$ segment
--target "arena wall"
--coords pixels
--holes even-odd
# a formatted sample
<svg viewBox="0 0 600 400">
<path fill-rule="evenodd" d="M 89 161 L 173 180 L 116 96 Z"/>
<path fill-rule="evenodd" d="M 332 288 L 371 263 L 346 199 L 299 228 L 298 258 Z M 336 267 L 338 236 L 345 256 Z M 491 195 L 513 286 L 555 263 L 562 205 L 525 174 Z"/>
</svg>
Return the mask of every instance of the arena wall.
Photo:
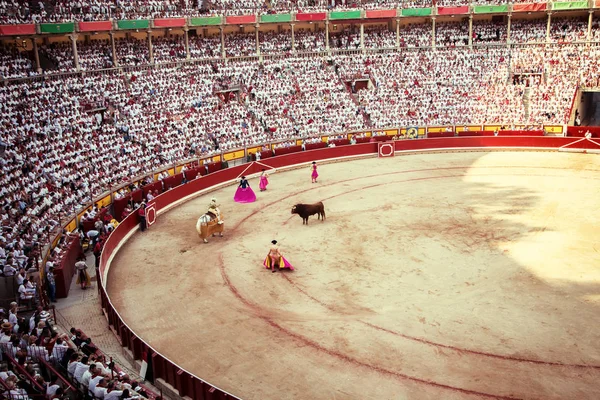
<svg viewBox="0 0 600 400">
<path fill-rule="evenodd" d="M 108 322 L 124 347 L 131 351 L 135 360 L 150 359 L 154 380 L 158 379 L 173 387 L 180 395 L 200 400 L 227 399 L 237 399 L 234 395 L 225 392 L 180 367 L 154 350 L 151 346 L 131 330 L 112 304 L 105 288 L 112 259 L 129 237 L 137 231 L 137 213 L 131 213 L 115 230 L 107 240 L 101 256 L 98 287 L 100 294 L 102 307 Z M 396 155 L 418 151 L 437 151 L 515 150 L 522 149 L 532 150 L 555 151 L 567 147 L 581 151 L 586 149 L 600 150 L 600 143 L 582 139 L 563 137 L 506 137 L 483 136 L 477 137 L 442 138 L 417 140 L 401 140 L 394 143 Z M 211 173 L 174 188 L 156 197 L 156 208 L 158 215 L 188 199 L 204 194 L 223 186 L 234 184 L 241 174 L 249 175 L 260 171 L 264 167 L 257 163 L 240 165 Z M 361 157 L 375 157 L 379 149 L 377 143 L 358 144 L 306 151 L 273 157 L 262 161 L 263 164 L 280 169 L 291 169 L 304 166 L 312 161 L 329 162 L 348 160 Z"/>
</svg>

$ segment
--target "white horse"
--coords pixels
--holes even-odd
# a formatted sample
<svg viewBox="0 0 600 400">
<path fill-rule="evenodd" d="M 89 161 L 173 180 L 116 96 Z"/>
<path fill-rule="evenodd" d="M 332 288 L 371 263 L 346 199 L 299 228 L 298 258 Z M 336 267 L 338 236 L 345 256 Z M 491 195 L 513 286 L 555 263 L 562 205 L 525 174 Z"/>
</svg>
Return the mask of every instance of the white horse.
<svg viewBox="0 0 600 400">
<path fill-rule="evenodd" d="M 208 243 L 207 237 L 212 236 L 214 237 L 217 232 L 219 237 L 223 237 L 223 232 L 224 224 L 219 224 L 216 218 L 211 214 L 206 213 L 200 216 L 196 224 L 196 229 L 200 237 L 204 243 Z"/>
</svg>

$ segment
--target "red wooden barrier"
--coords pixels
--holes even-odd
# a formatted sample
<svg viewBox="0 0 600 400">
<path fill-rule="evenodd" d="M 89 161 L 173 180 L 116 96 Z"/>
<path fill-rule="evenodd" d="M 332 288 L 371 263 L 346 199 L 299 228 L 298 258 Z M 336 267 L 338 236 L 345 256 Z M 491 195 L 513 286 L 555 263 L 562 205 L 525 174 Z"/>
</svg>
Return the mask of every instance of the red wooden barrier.
<svg viewBox="0 0 600 400">
<path fill-rule="evenodd" d="M 305 149 L 308 150 L 313 150 L 325 148 L 327 147 L 327 143 L 323 142 L 317 142 L 319 143 L 315 143 L 305 144 Z"/>
<path fill-rule="evenodd" d="M 454 137 L 456 133 L 452 132 L 428 132 L 427 135 L 428 138 L 433 138 L 450 137 Z"/>
<path fill-rule="evenodd" d="M 494 136 L 494 131 L 464 131 L 456 133 L 458 134 L 456 135 L 460 137 L 471 136 Z"/>
</svg>

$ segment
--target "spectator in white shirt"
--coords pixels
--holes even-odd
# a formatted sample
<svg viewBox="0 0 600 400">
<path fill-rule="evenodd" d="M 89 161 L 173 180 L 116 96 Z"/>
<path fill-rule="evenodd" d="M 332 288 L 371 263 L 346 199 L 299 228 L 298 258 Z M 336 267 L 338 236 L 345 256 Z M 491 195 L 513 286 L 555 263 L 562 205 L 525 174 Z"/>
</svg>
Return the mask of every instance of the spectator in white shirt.
<svg viewBox="0 0 600 400">
<path fill-rule="evenodd" d="M 95 364 L 91 364 L 88 369 L 83 374 L 81 378 L 80 382 L 84 387 L 88 387 L 91 378 L 94 374 L 97 368 Z"/>
<path fill-rule="evenodd" d="M 84 356 L 81 360 L 77 365 L 75 369 L 73 374 L 75 379 L 80 383 L 84 373 L 89 370 L 88 360 L 89 362 L 88 356 Z"/>
<path fill-rule="evenodd" d="M 103 380 L 104 378 L 100 375 L 98 374 L 98 370 L 96 369 L 89 382 L 88 389 L 89 393 L 95 393 L 95 390 L 99 382 Z"/>
<path fill-rule="evenodd" d="M 107 391 L 107 383 L 105 379 L 101 379 L 97 384 L 94 390 L 94 395 L 95 397 L 100 399 L 104 399 L 104 396 Z"/>
<path fill-rule="evenodd" d="M 73 376 L 77 367 L 79 363 L 78 358 L 79 360 L 79 357 L 77 353 L 73 353 L 75 354 L 72 354 L 67 367 L 67 371 L 69 375 Z"/>
</svg>

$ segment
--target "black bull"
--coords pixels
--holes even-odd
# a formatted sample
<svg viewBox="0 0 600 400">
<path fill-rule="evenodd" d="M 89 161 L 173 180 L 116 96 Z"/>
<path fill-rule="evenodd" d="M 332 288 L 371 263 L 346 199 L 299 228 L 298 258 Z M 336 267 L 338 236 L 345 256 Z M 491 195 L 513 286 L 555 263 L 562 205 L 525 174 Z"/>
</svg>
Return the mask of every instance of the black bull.
<svg viewBox="0 0 600 400">
<path fill-rule="evenodd" d="M 324 206 L 322 202 L 311 204 L 297 204 L 292 207 L 291 214 L 298 214 L 302 219 L 304 224 L 308 224 L 309 215 L 310 216 L 318 214 L 318 219 L 325 220 L 325 215 Z"/>
</svg>

